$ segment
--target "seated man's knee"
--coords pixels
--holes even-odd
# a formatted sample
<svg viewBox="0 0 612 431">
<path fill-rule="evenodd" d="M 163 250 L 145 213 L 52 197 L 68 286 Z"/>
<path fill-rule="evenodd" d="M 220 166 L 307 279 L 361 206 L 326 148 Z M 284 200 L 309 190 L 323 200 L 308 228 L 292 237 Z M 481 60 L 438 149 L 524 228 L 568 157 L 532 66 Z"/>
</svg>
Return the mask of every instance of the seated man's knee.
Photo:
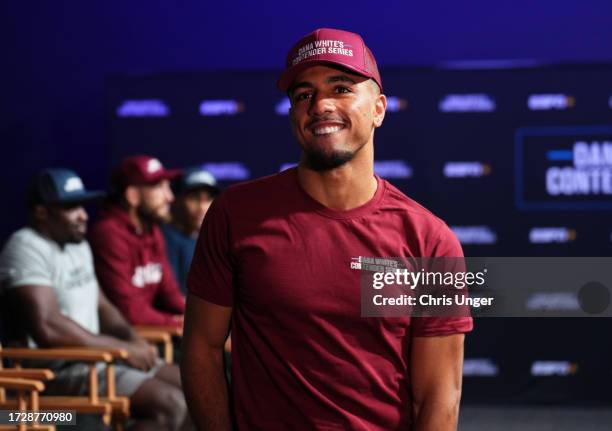
<svg viewBox="0 0 612 431">
<path fill-rule="evenodd" d="M 183 394 L 181 390 L 171 385 L 157 379 L 151 379 L 143 384 L 131 400 L 134 412 L 140 416 L 148 419 L 154 421 L 160 430 L 178 430 L 186 417 L 187 411 L 186 403 Z"/>
</svg>

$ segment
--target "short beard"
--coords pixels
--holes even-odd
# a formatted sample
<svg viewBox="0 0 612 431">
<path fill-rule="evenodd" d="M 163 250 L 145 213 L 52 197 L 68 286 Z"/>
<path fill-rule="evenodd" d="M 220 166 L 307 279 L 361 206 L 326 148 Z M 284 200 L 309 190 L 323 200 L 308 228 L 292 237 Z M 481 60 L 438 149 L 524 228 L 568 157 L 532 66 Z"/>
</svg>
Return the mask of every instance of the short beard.
<svg viewBox="0 0 612 431">
<path fill-rule="evenodd" d="M 85 239 L 85 237 L 84 235 L 76 234 L 72 234 L 65 242 L 65 243 L 70 244 L 78 244 L 82 243 Z"/>
<path fill-rule="evenodd" d="M 332 170 L 341 166 L 352 160 L 357 152 L 345 151 L 335 151 L 329 154 L 315 149 L 309 149 L 303 151 L 303 160 L 306 167 L 317 172 L 322 172 Z"/>
<path fill-rule="evenodd" d="M 162 216 L 147 208 L 140 206 L 137 210 L 139 217 L 147 222 L 156 224 L 160 224 L 167 223 L 171 221 L 171 216 L 169 212 L 166 215 Z"/>
</svg>

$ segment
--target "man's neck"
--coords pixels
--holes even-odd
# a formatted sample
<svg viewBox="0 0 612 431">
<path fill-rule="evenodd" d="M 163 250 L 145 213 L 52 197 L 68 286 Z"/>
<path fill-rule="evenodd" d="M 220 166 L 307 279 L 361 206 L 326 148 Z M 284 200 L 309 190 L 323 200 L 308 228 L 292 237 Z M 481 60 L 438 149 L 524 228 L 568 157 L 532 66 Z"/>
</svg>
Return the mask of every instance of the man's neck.
<svg viewBox="0 0 612 431">
<path fill-rule="evenodd" d="M 199 231 L 199 230 L 190 229 L 189 224 L 187 223 L 182 222 L 179 218 L 174 218 L 176 219 L 172 223 L 176 230 L 177 230 L 182 233 L 186 236 L 194 238 L 197 238 Z"/>
<path fill-rule="evenodd" d="M 43 224 L 32 223 L 28 226 L 38 233 L 38 234 L 46 238 L 51 241 L 55 242 L 59 247 L 59 248 L 63 250 L 67 242 L 60 240 L 53 235 L 52 230 Z"/>
<path fill-rule="evenodd" d="M 304 190 L 313 198 L 330 209 L 341 210 L 349 210 L 361 206 L 373 198 L 377 189 L 377 182 L 374 176 L 373 161 L 373 145 L 369 144 L 361 149 L 353 160 L 335 169 L 319 172 L 306 168 L 301 162 L 297 169 L 298 181 Z"/>
<path fill-rule="evenodd" d="M 150 222 L 142 218 L 138 213 L 137 209 L 130 206 L 127 210 L 129 215 L 130 220 L 132 223 L 137 233 L 141 234 L 150 230 Z"/>
</svg>

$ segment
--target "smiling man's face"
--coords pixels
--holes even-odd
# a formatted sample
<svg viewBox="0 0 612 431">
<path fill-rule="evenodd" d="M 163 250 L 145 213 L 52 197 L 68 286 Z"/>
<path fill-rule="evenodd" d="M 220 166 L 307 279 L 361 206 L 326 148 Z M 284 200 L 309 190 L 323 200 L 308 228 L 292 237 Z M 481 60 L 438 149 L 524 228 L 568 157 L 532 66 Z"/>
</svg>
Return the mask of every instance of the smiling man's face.
<svg viewBox="0 0 612 431">
<path fill-rule="evenodd" d="M 386 106 L 385 96 L 381 95 L 376 84 L 370 79 L 341 70 L 324 66 L 314 66 L 305 70 L 297 76 L 290 90 L 291 109 L 290 116 L 293 131 L 303 151 L 303 160 L 307 167 L 316 171 L 330 170 L 349 162 L 365 145 L 372 142 L 374 129 L 382 124 Z"/>
</svg>

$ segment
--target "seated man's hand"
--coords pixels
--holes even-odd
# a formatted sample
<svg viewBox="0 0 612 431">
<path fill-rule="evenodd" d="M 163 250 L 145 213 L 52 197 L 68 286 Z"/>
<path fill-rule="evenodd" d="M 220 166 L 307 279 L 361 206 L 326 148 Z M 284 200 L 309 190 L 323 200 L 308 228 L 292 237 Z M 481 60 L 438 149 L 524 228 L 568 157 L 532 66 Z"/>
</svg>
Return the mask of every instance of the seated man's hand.
<svg viewBox="0 0 612 431">
<path fill-rule="evenodd" d="M 156 348 L 145 342 L 134 342 L 128 344 L 126 347 L 129 355 L 126 363 L 130 366 L 142 370 L 147 371 L 154 366 L 158 357 Z"/>
</svg>

